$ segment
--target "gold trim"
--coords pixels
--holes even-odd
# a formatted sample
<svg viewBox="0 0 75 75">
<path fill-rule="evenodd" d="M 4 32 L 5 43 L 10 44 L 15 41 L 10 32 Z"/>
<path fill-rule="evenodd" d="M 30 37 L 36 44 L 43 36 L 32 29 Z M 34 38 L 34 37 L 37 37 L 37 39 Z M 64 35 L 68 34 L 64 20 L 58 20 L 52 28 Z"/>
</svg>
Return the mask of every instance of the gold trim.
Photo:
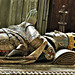
<svg viewBox="0 0 75 75">
<path fill-rule="evenodd" d="M 71 49 L 75 48 L 74 43 L 75 45 L 75 39 L 74 41 L 75 35 L 72 34 L 74 33 L 69 33 L 67 34 L 69 38 L 69 42 L 68 49 L 73 50 Z"/>
</svg>

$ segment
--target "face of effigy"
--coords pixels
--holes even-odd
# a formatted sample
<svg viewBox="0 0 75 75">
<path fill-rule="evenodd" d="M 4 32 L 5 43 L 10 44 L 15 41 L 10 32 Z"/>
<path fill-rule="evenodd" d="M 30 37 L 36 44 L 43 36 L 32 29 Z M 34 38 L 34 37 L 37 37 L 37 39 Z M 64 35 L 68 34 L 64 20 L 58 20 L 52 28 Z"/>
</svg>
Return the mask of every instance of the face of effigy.
<svg viewBox="0 0 75 75">
<path fill-rule="evenodd" d="M 55 30 L 54 32 L 47 33 L 44 35 L 51 37 L 52 37 L 55 42 L 54 42 L 56 45 L 57 50 L 58 49 L 67 48 L 68 46 L 68 38 L 66 34 L 67 33 L 65 33 L 58 31 Z"/>
<path fill-rule="evenodd" d="M 55 30 L 54 32 L 46 33 L 45 34 L 45 35 L 49 35 L 51 37 L 59 39 L 60 38 L 61 39 L 62 38 L 66 38 L 67 37 L 65 33 L 58 31 Z"/>
</svg>

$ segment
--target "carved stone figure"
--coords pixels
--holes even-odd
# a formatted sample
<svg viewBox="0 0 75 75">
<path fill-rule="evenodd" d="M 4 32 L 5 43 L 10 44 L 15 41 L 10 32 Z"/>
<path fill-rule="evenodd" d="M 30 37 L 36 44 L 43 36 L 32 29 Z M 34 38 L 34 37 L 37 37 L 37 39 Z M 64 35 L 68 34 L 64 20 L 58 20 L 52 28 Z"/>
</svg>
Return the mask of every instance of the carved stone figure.
<svg viewBox="0 0 75 75">
<path fill-rule="evenodd" d="M 51 64 L 62 64 L 66 65 L 71 64 L 75 64 L 75 50 L 74 52 L 75 44 L 75 34 L 73 33 L 63 33 L 59 31 L 56 31 L 56 30 L 53 32 L 47 33 L 43 36 L 42 37 L 36 29 L 35 30 L 35 25 L 37 21 L 37 12 L 34 8 L 34 10 L 31 10 L 28 14 L 26 18 L 26 21 L 25 21 L 18 25 L 9 26 L 8 28 L 4 28 L 0 29 L 0 63 L 22 63 L 20 64 L 34 63 L 36 61 L 45 61 L 43 62 L 47 61 Z"/>
</svg>

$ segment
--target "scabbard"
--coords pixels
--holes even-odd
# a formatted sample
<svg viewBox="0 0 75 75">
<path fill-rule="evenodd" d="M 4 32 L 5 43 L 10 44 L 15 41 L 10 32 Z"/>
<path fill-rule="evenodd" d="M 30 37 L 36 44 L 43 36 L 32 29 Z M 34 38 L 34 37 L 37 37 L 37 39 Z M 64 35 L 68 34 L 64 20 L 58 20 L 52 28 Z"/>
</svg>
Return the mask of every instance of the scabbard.
<svg viewBox="0 0 75 75">
<path fill-rule="evenodd" d="M 0 61 L 1 59 L 4 60 L 36 60 L 36 57 L 30 56 L 25 56 L 27 57 L 23 56 L 25 57 L 0 57 Z"/>
</svg>

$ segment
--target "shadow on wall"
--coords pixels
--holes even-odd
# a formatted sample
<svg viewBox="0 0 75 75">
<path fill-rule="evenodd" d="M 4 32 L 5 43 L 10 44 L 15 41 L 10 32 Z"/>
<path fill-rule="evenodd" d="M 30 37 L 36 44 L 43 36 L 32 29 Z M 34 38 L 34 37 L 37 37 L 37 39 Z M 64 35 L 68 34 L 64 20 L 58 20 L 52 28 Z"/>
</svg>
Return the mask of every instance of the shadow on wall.
<svg viewBox="0 0 75 75">
<path fill-rule="evenodd" d="M 0 0 L 0 10 L 1 8 L 0 15 L 0 28 L 5 27 L 7 27 L 14 24 L 18 24 L 25 20 L 26 15 L 29 11 L 30 10 L 36 8 L 37 8 L 37 1 L 39 0 Z"/>
</svg>

